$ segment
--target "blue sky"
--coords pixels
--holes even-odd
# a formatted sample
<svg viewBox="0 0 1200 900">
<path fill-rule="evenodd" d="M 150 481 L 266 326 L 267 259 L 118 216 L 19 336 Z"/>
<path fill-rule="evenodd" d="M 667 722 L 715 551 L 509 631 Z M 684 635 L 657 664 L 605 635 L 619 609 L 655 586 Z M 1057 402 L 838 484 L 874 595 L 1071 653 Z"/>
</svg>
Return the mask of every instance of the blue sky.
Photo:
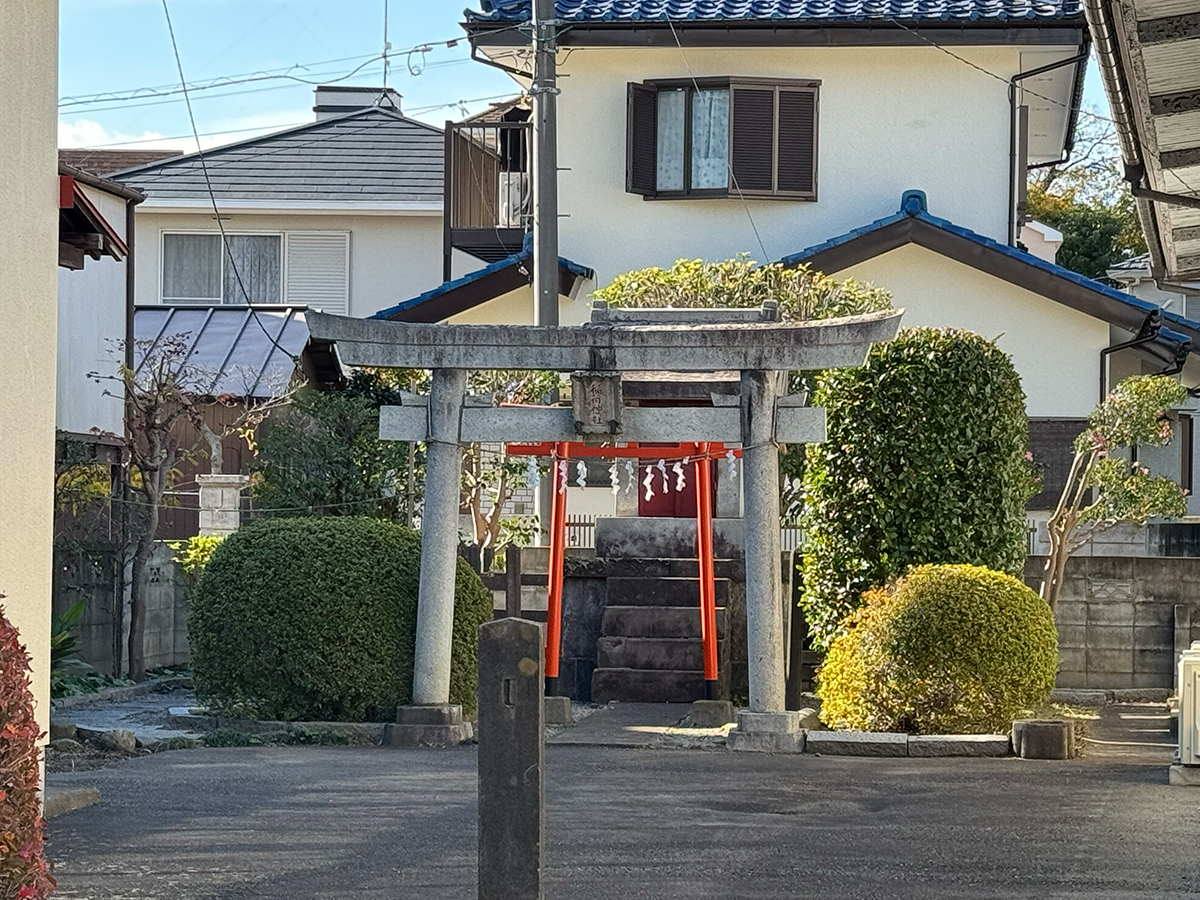
<svg viewBox="0 0 1200 900">
<path fill-rule="evenodd" d="M 96 95 L 123 94 L 145 88 L 168 88 L 179 81 L 161 0 L 60 0 L 60 146 L 171 147 L 194 150 L 185 105 L 179 95 L 106 100 Z M 382 80 L 382 51 L 385 0 L 168 0 L 185 74 L 191 85 L 226 77 L 288 70 L 295 78 L 324 82 L 341 78 L 360 66 L 365 66 L 344 84 L 378 85 Z M 469 46 L 462 40 L 456 47 L 434 46 L 426 53 L 402 54 L 393 59 L 389 83 L 402 93 L 405 112 L 435 124 L 463 115 L 460 100 L 471 113 L 487 106 L 486 99 L 515 93 L 515 84 L 503 73 L 469 60 Z M 312 121 L 313 86 L 293 80 L 272 78 L 193 92 L 197 128 L 206 147 Z M 388 37 L 394 52 L 462 37 L 462 10 L 471 0 L 388 0 Z M 1085 105 L 1107 115 L 1108 107 L 1093 64 L 1085 93 Z"/>
<path fill-rule="evenodd" d="M 184 102 L 178 96 L 80 104 L 72 99 L 179 83 L 161 0 L 60 0 L 60 145 L 91 146 L 120 143 L 129 148 L 168 145 L 194 150 Z M 382 62 L 369 60 L 382 52 L 384 0 L 168 0 L 188 83 L 342 59 L 291 71 L 296 77 L 322 82 L 339 78 L 365 62 L 367 67 L 345 83 L 377 85 L 382 81 Z M 457 107 L 416 112 L 430 106 L 515 93 L 515 85 L 506 74 L 471 61 L 465 39 L 454 48 L 438 47 L 410 58 L 417 75 L 411 74 L 405 54 L 393 60 L 389 83 L 404 95 L 403 107 L 417 117 L 437 124 L 462 115 Z M 203 139 L 206 146 L 248 136 L 312 120 L 312 86 L 281 78 L 194 92 L 192 99 L 199 132 L 215 133 Z M 395 51 L 463 36 L 459 23 L 466 0 L 389 0 L 388 37 Z M 466 104 L 472 112 L 487 106 L 486 101 Z"/>
</svg>

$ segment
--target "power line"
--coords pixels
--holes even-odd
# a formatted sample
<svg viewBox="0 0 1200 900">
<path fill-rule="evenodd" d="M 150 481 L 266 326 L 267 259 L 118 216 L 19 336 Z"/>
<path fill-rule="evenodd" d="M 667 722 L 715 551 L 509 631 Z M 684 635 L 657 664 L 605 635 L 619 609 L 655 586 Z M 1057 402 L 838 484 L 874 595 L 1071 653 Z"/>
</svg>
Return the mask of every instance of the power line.
<svg viewBox="0 0 1200 900">
<path fill-rule="evenodd" d="M 180 55 L 169 11 L 168 0 L 161 0 L 185 101 L 203 175 L 220 234 L 223 248 L 234 273 L 240 291 L 249 309 L 251 316 L 272 345 L 298 366 L 300 362 L 299 358 L 286 349 L 270 333 L 260 318 L 250 298 L 235 260 L 232 254 L 208 171 L 204 153 L 200 145 L 198 132 L 187 88 Z"/>
<path fill-rule="evenodd" d="M 732 183 L 743 206 L 753 232 L 762 252 L 765 262 L 769 262 L 770 258 L 749 206 L 738 184 L 737 179 L 732 167 L 732 154 L 727 152 L 726 157 L 726 164 L 730 182 Z M 699 85 L 675 28 L 674 23 L 668 18 L 668 23 L 694 88 L 697 92 L 701 91 Z"/>
<path fill-rule="evenodd" d="M 73 95 L 59 98 L 59 110 L 105 103 L 114 103 L 179 95 L 186 91 L 191 94 L 212 89 L 269 80 L 285 80 L 314 85 L 333 83 L 319 78 L 303 78 L 299 72 L 312 76 L 311 69 L 347 62 L 363 62 L 353 70 L 352 75 L 374 62 L 404 54 L 426 53 L 439 46 L 451 49 L 467 39 L 463 37 L 436 41 L 424 41 L 405 49 L 394 50 L 389 46 L 385 53 L 362 54 L 283 67 L 229 75 L 183 85 L 176 83 L 141 87 L 123 91 L 102 92 L 89 95 Z M 472 61 L 468 58 L 443 60 L 422 64 L 421 69 L 463 64 Z M 483 34 L 509 30 L 497 28 Z"/>
</svg>

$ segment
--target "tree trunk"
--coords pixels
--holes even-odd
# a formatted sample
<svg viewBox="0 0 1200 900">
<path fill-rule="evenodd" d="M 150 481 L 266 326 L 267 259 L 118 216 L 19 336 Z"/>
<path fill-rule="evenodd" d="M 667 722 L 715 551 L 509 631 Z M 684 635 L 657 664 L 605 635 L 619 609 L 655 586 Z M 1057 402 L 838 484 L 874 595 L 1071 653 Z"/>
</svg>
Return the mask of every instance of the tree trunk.
<svg viewBox="0 0 1200 900">
<path fill-rule="evenodd" d="M 149 560 L 153 551 L 159 523 L 162 500 L 165 491 L 166 465 L 151 473 L 142 472 L 143 484 L 142 494 L 148 506 L 144 532 L 139 535 L 133 560 L 130 599 L 130 626 L 128 642 L 129 677 L 137 682 L 144 681 L 146 672 L 144 649 L 145 617 L 145 604 L 149 581 Z"/>
</svg>

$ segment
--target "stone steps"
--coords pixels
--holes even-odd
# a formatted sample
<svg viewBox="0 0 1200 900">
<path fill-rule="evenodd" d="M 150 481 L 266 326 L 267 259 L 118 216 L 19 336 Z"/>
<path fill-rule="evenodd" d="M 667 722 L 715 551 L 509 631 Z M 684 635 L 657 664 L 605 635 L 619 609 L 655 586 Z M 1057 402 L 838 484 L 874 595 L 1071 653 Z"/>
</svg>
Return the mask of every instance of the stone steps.
<svg viewBox="0 0 1200 900">
<path fill-rule="evenodd" d="M 703 642 L 697 638 L 675 638 L 601 637 L 598 643 L 597 663 L 599 669 L 670 670 L 703 672 Z M 718 642 L 718 659 L 723 649 Z"/>
<path fill-rule="evenodd" d="M 606 637 L 649 638 L 701 638 L 699 605 L 694 608 L 609 605 L 604 612 L 601 627 L 601 636 Z M 727 631 L 727 610 L 719 606 L 716 610 L 716 624 L 718 640 L 724 639 Z"/>
<path fill-rule="evenodd" d="M 607 581 L 607 601 L 610 606 L 687 607 L 699 610 L 699 580 L 691 578 L 623 577 L 609 577 Z M 715 597 L 717 606 L 724 606 L 728 598 L 729 581 L 718 578 L 715 582 Z"/>
<path fill-rule="evenodd" d="M 611 701 L 632 702 L 674 702 L 687 703 L 706 698 L 706 689 L 702 672 L 658 669 L 598 668 L 593 672 L 592 691 L 593 702 L 604 704 Z"/>
</svg>

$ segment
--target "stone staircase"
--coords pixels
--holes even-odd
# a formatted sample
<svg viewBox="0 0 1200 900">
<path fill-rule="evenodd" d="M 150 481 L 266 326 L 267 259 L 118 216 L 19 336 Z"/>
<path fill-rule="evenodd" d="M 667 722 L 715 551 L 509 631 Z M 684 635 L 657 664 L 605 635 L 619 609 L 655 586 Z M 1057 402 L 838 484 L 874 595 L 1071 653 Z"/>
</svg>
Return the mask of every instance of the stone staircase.
<svg viewBox="0 0 1200 900">
<path fill-rule="evenodd" d="M 607 582 L 607 605 L 604 609 L 597 649 L 596 667 L 592 676 L 592 702 L 690 702 L 707 696 L 703 673 L 703 648 L 701 639 L 698 579 L 687 577 L 608 577 Z M 716 616 L 720 678 L 719 691 L 728 692 L 728 579 L 716 579 Z"/>
</svg>

